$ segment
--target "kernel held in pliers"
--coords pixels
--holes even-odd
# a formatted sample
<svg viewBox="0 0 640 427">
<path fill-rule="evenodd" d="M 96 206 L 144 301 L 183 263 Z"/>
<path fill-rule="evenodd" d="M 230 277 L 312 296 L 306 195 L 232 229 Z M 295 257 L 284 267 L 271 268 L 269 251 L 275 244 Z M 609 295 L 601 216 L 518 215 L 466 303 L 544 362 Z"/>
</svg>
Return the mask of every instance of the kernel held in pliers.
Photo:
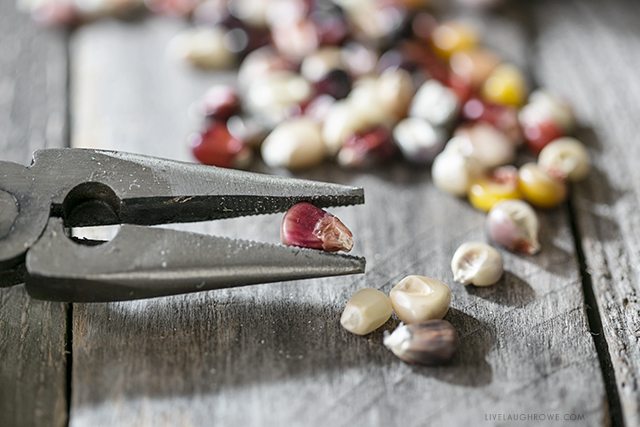
<svg viewBox="0 0 640 427">
<path fill-rule="evenodd" d="M 75 302 L 90 302 L 128 300 L 279 281 L 360 273 L 365 270 L 364 258 L 152 227 L 149 225 L 210 220 L 282 212 L 299 201 L 308 201 L 320 207 L 364 204 L 364 194 L 361 188 L 216 168 L 126 153 L 79 149 L 48 149 L 35 152 L 32 164 L 28 167 L 10 162 L 0 162 L 0 284 L 11 285 L 24 282 L 31 296 L 41 299 Z M 70 227 L 124 224 L 112 241 L 100 242 L 70 238 Z"/>
</svg>

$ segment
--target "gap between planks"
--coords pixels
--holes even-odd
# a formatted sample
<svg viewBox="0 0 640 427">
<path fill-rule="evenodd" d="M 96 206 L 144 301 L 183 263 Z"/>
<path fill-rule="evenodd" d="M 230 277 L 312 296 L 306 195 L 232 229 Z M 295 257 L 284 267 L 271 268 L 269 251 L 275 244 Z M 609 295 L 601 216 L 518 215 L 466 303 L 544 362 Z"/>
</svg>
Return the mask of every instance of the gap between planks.
<svg viewBox="0 0 640 427">
<path fill-rule="evenodd" d="M 623 412 L 617 386 L 617 382 L 608 344 L 605 337 L 601 317 L 595 295 L 591 275 L 588 269 L 582 245 L 582 235 L 578 223 L 573 200 L 573 195 L 569 197 L 566 209 L 570 228 L 574 241 L 576 257 L 579 264 L 579 272 L 581 277 L 585 306 L 585 310 L 591 335 L 594 342 L 603 378 L 608 403 L 611 426 L 615 427 L 624 426 Z"/>
</svg>

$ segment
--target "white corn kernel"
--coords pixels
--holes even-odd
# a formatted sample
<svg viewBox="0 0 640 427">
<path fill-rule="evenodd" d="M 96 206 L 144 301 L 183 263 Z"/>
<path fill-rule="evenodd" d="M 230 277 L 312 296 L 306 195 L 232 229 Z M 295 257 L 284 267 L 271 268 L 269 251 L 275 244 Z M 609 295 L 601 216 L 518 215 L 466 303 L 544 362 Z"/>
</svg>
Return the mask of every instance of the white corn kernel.
<svg viewBox="0 0 640 427">
<path fill-rule="evenodd" d="M 227 48 L 224 41 L 225 35 L 221 30 L 213 27 L 196 27 L 184 31 L 175 36 L 170 43 L 169 48 L 170 53 L 189 62 L 197 67 L 211 69 L 227 68 L 234 64 L 235 58 L 234 54 Z"/>
<path fill-rule="evenodd" d="M 330 154 L 336 154 L 344 144 L 348 138 L 356 133 L 367 129 L 381 123 L 381 117 L 375 105 L 363 106 L 354 105 L 349 99 L 336 102 L 330 107 L 325 119 L 322 131 L 323 140 Z"/>
<path fill-rule="evenodd" d="M 282 71 L 286 71 L 290 69 L 290 65 L 276 50 L 271 47 L 266 46 L 255 50 L 248 54 L 241 63 L 238 72 L 237 80 L 239 88 L 245 92 L 256 81 L 267 76 L 272 73 Z"/>
<path fill-rule="evenodd" d="M 326 149 L 322 139 L 320 125 L 311 119 L 302 117 L 288 120 L 283 122 L 274 129 L 264 141 L 261 150 L 263 159 L 268 166 L 273 167 L 282 167 L 290 169 L 300 169 L 314 166 L 322 162 L 326 153 Z"/>
<path fill-rule="evenodd" d="M 441 190 L 456 196 L 463 196 L 467 194 L 468 190 L 473 182 L 482 173 L 482 168 L 475 158 L 465 155 L 459 148 L 454 137 L 447 145 L 444 151 L 435 157 L 432 167 L 432 177 L 434 185 Z M 448 145 L 452 145 L 451 149 Z"/>
<path fill-rule="evenodd" d="M 414 275 L 411 275 L 406 277 L 393 287 L 390 293 L 390 297 L 393 308 L 396 314 L 400 320 L 406 323 L 414 323 L 443 318 L 448 310 L 451 299 L 451 292 L 448 286 L 439 280 L 427 277 Z"/>
<path fill-rule="evenodd" d="M 554 176 L 559 176 L 575 182 L 583 179 L 588 175 L 591 165 L 589 155 L 584 145 L 577 139 L 570 137 L 562 137 L 551 142 L 541 150 L 538 160 L 539 166 Z"/>
<path fill-rule="evenodd" d="M 479 162 L 482 167 L 491 169 L 503 165 L 512 163 L 515 157 L 516 151 L 516 147 L 505 134 L 491 125 L 486 123 L 477 123 L 470 126 L 461 128 L 455 133 L 456 136 L 463 138 L 460 142 L 466 144 L 464 150 L 469 156 L 473 157 Z"/>
<path fill-rule="evenodd" d="M 306 57 L 302 62 L 300 70 L 303 77 L 310 81 L 315 82 L 319 80 L 332 70 L 343 68 L 342 53 L 340 49 L 336 47 L 325 47 Z"/>
<path fill-rule="evenodd" d="M 575 126 L 575 118 L 571 107 L 566 101 L 555 95 L 545 90 L 537 90 L 530 94 L 528 106 L 533 106 L 537 113 L 541 115 L 543 119 L 550 120 L 557 124 L 567 132 L 571 132 Z"/>
<path fill-rule="evenodd" d="M 413 117 L 409 117 L 399 122 L 395 127 L 393 131 L 393 136 L 396 143 L 405 158 L 412 163 L 421 164 L 430 164 L 434 159 L 444 148 L 446 141 L 446 133 L 443 129 L 434 127 L 427 121 L 423 119 Z"/>
<path fill-rule="evenodd" d="M 268 0 L 236 0 L 228 2 L 228 6 L 233 15 L 238 18 L 243 22 L 252 25 L 250 26 L 262 28 L 267 26 L 268 20 L 269 8 L 272 7 L 272 2 Z"/>
<path fill-rule="evenodd" d="M 379 290 L 371 288 L 365 288 L 356 292 L 347 303 L 341 317 L 340 322 L 343 327 L 350 332 L 359 335 L 365 335 L 377 329 L 389 320 L 392 313 L 392 306 L 389 297 Z"/>
<path fill-rule="evenodd" d="M 437 81 L 432 79 L 424 83 L 417 92 L 413 99 L 410 110 L 410 116 L 422 118 L 437 126 L 447 126 L 456 116 L 460 107 L 459 99 L 453 91 Z"/>
<path fill-rule="evenodd" d="M 406 94 L 405 89 L 395 88 L 391 87 L 394 79 L 388 79 L 383 82 L 380 78 L 369 76 L 360 78 L 354 82 L 352 90 L 346 100 L 358 114 L 365 116 L 372 124 L 382 124 L 390 126 L 397 121 L 397 112 L 402 108 L 400 100 L 403 96 L 401 93 L 389 93 L 389 91 L 401 90 Z M 396 99 L 392 99 L 395 95 Z"/>
<path fill-rule="evenodd" d="M 501 254 L 494 248 L 482 242 L 468 242 L 460 245 L 454 254 L 451 263 L 452 272 L 454 276 L 454 280 L 465 285 L 472 284 L 476 286 L 489 286 L 495 284 L 501 277 L 503 273 L 503 262 Z"/>
<path fill-rule="evenodd" d="M 377 96 L 380 108 L 386 112 L 386 114 L 397 120 L 405 116 L 414 95 L 414 87 L 411 75 L 407 71 L 400 69 L 390 69 L 383 72 L 377 80 Z"/>
<path fill-rule="evenodd" d="M 271 73 L 264 77 L 253 82 L 250 86 L 245 97 L 245 107 L 252 113 L 262 118 L 265 122 L 274 126 L 286 118 L 291 114 L 291 110 L 310 97 L 312 93 L 311 85 L 303 78 L 298 74 L 286 71 L 279 71 Z"/>
<path fill-rule="evenodd" d="M 535 211 L 525 202 L 518 200 L 504 200 L 494 205 L 487 216 L 486 223 L 487 232 L 491 240 L 511 251 L 532 255 L 540 251 L 540 244 L 538 240 L 539 222 Z"/>
<path fill-rule="evenodd" d="M 378 97 L 378 79 L 373 76 L 365 76 L 354 81 L 352 89 L 348 96 L 347 101 L 357 109 L 369 108 L 377 103 Z M 375 108 L 378 108 L 377 104 Z"/>
</svg>

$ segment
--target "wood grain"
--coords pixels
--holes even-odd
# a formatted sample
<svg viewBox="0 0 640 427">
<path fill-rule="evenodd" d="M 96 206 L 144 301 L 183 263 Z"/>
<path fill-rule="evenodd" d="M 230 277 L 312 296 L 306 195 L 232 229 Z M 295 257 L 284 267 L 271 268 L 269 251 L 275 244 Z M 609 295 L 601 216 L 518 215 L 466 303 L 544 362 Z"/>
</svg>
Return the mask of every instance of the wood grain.
<svg viewBox="0 0 640 427">
<path fill-rule="evenodd" d="M 628 426 L 640 425 L 640 269 L 637 264 L 640 257 L 640 171 L 638 164 L 640 156 L 639 134 L 640 92 L 637 71 L 640 66 L 640 35 L 638 31 L 639 3 L 634 1 L 588 2 L 579 1 L 553 2 L 544 2 L 538 11 L 539 41 L 536 59 L 539 64 L 538 76 L 540 81 L 567 97 L 575 106 L 584 127 L 579 135 L 590 147 L 595 169 L 586 182 L 575 187 L 574 206 L 588 270 L 595 295 L 613 368 L 624 419 Z"/>
<path fill-rule="evenodd" d="M 2 1 L 0 5 L 0 157 L 5 160 L 29 164 L 33 150 L 46 147 L 59 147 L 65 145 L 66 89 L 66 52 L 64 35 L 47 33 L 33 26 L 28 16 L 18 13 L 12 1 Z M 0 391 L 0 426 L 64 425 L 67 419 L 65 334 L 66 330 L 66 308 L 64 304 L 43 302 L 31 300 L 22 286 L 6 288 L 0 282 Z"/>
<path fill-rule="evenodd" d="M 72 425 L 379 425 L 392 426 L 501 424 L 492 414 L 557 412 L 565 425 L 564 413 L 582 416 L 582 425 L 608 425 L 608 407 L 597 355 L 588 328 L 574 245 L 564 210 L 542 214 L 544 251 L 537 257 L 517 257 L 505 253 L 507 272 L 504 281 L 494 288 L 474 289 L 452 283 L 448 262 L 458 244 L 471 239 L 483 239 L 483 216 L 464 202 L 439 193 L 430 182 L 429 173 L 397 165 L 380 172 L 350 173 L 328 166 L 309 172 L 305 177 L 363 186 L 368 200 L 365 206 L 334 210 L 358 237 L 354 252 L 368 257 L 368 273 L 362 276 L 284 283 L 125 303 L 74 305 L 73 334 L 73 373 L 71 419 Z M 181 25 L 171 21 L 151 19 L 134 26 L 116 22 L 99 22 L 76 33 L 72 44 L 75 91 L 73 144 L 188 159 L 185 136 L 197 123 L 185 116 L 189 106 L 218 76 L 195 73 L 169 61 L 163 53 L 167 42 Z M 381 331 L 364 338 L 350 335 L 337 323 L 342 307 L 353 292 L 366 285 L 388 291 L 397 280 L 410 273 L 431 275 L 452 284 L 453 302 L 448 318 L 461 333 L 461 349 L 450 367 L 418 368 L 403 364 L 381 345 Z M 270 241 L 278 240 L 278 215 L 194 225 L 190 230 Z M 524 40 L 517 27 L 509 25 L 498 41 L 505 49 Z"/>
</svg>

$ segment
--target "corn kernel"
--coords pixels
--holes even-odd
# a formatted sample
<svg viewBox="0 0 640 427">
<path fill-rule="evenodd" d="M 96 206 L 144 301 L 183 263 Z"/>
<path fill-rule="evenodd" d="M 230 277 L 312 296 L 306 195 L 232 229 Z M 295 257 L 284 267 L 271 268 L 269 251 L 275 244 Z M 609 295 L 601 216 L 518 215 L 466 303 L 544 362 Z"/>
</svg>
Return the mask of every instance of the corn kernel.
<svg viewBox="0 0 640 427">
<path fill-rule="evenodd" d="M 539 166 L 553 176 L 572 181 L 579 181 L 583 179 L 588 175 L 591 165 L 590 159 L 587 149 L 579 140 L 569 137 L 563 137 L 553 141 L 543 148 L 538 158 L 538 162 Z"/>
<path fill-rule="evenodd" d="M 486 222 L 486 228 L 489 238 L 494 242 L 511 251 L 532 255 L 540 251 L 540 244 L 538 238 L 540 226 L 538 218 L 532 207 L 524 201 L 516 200 L 507 200 L 498 203 L 492 208 L 487 217 Z"/>
<path fill-rule="evenodd" d="M 524 76 L 518 68 L 509 64 L 503 64 L 495 68 L 484 83 L 482 90 L 483 97 L 487 101 L 502 105 L 511 106 L 519 106 L 523 104 L 527 96 L 527 86 Z"/>
<path fill-rule="evenodd" d="M 459 246 L 453 256 L 451 263 L 451 268 L 455 281 L 467 285 L 471 284 L 482 287 L 496 284 L 502 276 L 504 271 L 502 255 L 498 251 L 486 243 L 480 242 L 466 242 Z"/>
<path fill-rule="evenodd" d="M 481 86 L 491 73 L 500 63 L 500 58 L 491 51 L 484 49 L 476 49 L 469 51 L 457 52 L 450 58 L 450 66 L 454 74 L 470 84 L 474 88 Z"/>
<path fill-rule="evenodd" d="M 391 301 L 387 295 L 376 289 L 369 288 L 365 288 L 356 292 L 351 298 L 346 305 L 340 320 L 342 326 L 350 332 L 359 335 L 365 335 L 377 329 L 389 320 L 392 314 L 392 306 Z"/>
<path fill-rule="evenodd" d="M 478 43 L 478 37 L 474 29 L 467 25 L 460 22 L 449 22 L 438 26 L 434 31 L 432 35 L 432 45 L 436 53 L 443 58 L 448 58 L 455 53 L 475 48 Z"/>
<path fill-rule="evenodd" d="M 518 179 L 518 186 L 525 199 L 535 206 L 542 208 L 552 208 L 557 206 L 565 200 L 567 193 L 566 185 L 563 181 L 552 176 L 534 163 L 527 163 L 520 168 Z"/>
<path fill-rule="evenodd" d="M 407 363 L 433 366 L 448 363 L 454 355 L 458 346 L 458 336 L 456 330 L 448 321 L 439 319 L 418 323 L 398 326 L 390 335 L 386 331 L 382 343 L 400 359 Z"/>
<path fill-rule="evenodd" d="M 449 287 L 444 283 L 436 279 L 422 276 L 412 275 L 407 276 L 394 286 L 390 292 L 390 297 L 393 309 L 400 320 L 406 323 L 417 323 L 435 319 L 442 319 L 448 311 L 451 299 L 451 292 Z"/>
<path fill-rule="evenodd" d="M 487 212 L 497 203 L 504 200 L 517 199 L 521 199 L 522 195 L 518 187 L 518 172 L 513 166 L 506 166 L 497 169 L 489 175 L 481 177 L 473 182 L 469 190 L 468 195 L 469 201 L 476 209 Z"/>
<path fill-rule="evenodd" d="M 447 193 L 457 196 L 463 196 L 467 194 L 470 186 L 473 181 L 481 172 L 482 168 L 477 160 L 473 157 L 468 156 L 462 152 L 463 147 L 453 138 L 447 145 L 444 151 L 435 157 L 431 170 L 433 183 L 439 189 Z"/>
</svg>

